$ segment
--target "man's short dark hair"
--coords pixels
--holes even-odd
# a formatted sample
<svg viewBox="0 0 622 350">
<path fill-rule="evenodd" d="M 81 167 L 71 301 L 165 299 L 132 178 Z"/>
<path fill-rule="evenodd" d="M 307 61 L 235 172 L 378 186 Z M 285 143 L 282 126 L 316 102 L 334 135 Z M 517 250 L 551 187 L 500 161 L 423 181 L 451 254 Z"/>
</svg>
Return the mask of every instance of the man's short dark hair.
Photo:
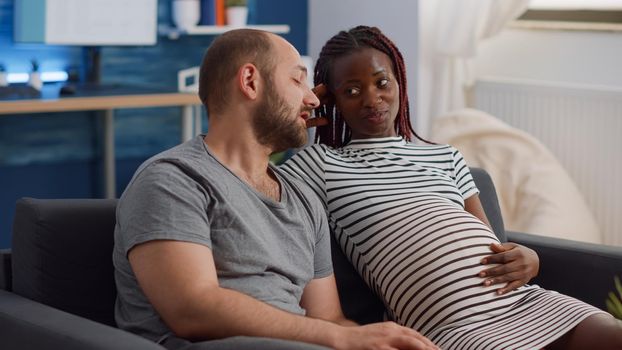
<svg viewBox="0 0 622 350">
<path fill-rule="evenodd" d="M 273 52 L 273 45 L 267 32 L 249 29 L 239 29 L 227 32 L 215 39 L 208 49 L 201 64 L 199 82 L 199 96 L 204 105 L 208 108 L 208 112 L 221 112 L 226 105 L 229 95 L 228 84 L 235 76 L 239 68 L 246 63 L 251 63 L 255 65 L 263 77 L 270 80 L 275 66 L 275 61 L 272 56 Z"/>
</svg>

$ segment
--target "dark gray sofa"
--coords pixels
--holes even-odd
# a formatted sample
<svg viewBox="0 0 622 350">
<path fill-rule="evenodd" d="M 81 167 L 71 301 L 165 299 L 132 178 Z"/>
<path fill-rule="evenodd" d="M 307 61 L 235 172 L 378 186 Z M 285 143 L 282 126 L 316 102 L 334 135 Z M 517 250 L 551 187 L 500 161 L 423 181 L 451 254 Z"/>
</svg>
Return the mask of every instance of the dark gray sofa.
<svg viewBox="0 0 622 350">
<path fill-rule="evenodd" d="M 0 342 L 2 349 L 164 349 L 161 346 L 116 328 L 113 320 L 115 289 L 111 254 L 112 250 L 116 200 L 92 199 L 67 199 L 47 200 L 24 198 L 17 202 L 13 231 L 12 250 L 0 251 Z M 533 248 L 540 255 L 541 271 L 534 283 L 578 298 L 602 309 L 608 292 L 613 288 L 613 275 L 622 276 L 622 249 L 541 237 L 521 233 L 505 232 L 494 187 L 487 173 L 479 169 L 472 169 L 484 208 L 496 234 L 503 240 L 513 241 Z M 369 290 L 337 247 L 333 252 L 333 261 L 341 300 L 346 316 L 362 323 L 382 321 L 384 309 L 382 303 Z"/>
</svg>

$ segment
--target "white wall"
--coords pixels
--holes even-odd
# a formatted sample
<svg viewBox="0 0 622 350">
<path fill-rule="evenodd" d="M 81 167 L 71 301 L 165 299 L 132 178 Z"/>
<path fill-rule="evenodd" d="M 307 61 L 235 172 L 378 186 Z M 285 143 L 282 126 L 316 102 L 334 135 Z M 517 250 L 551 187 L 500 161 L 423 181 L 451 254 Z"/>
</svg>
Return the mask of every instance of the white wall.
<svg viewBox="0 0 622 350">
<path fill-rule="evenodd" d="M 622 32 L 555 31 L 548 30 L 509 29 L 481 44 L 474 66 L 476 77 L 498 82 L 506 80 L 528 80 L 534 82 L 533 86 L 551 86 L 555 93 L 544 92 L 542 88 L 533 89 L 538 96 L 532 99 L 527 98 L 532 95 L 521 92 L 514 100 L 502 99 L 498 106 L 487 111 L 536 137 L 551 150 L 575 182 L 585 198 L 601 229 L 605 243 L 621 245 L 619 229 L 622 225 L 618 203 L 622 190 L 622 183 L 616 171 L 601 171 L 614 161 L 618 161 L 618 136 L 622 131 L 619 121 L 622 115 L 617 96 L 622 89 Z M 565 88 L 554 88 L 568 85 L 580 88 L 570 90 L 572 102 L 556 97 Z M 597 101 L 597 107 L 589 104 L 591 95 Z M 524 103 L 530 100 L 533 104 Z"/>
<path fill-rule="evenodd" d="M 417 129 L 415 115 L 416 111 L 415 107 L 417 67 L 418 7 L 418 0 L 337 0 L 333 1 L 327 0 L 309 0 L 309 44 L 308 53 L 315 61 L 323 45 L 328 39 L 342 30 L 347 30 L 357 25 L 377 26 L 398 46 L 405 60 L 408 83 L 408 93 L 413 121 L 413 126 Z"/>
<path fill-rule="evenodd" d="M 475 62 L 476 77 L 490 76 L 506 78 L 523 79 L 618 87 L 622 87 L 622 32 L 592 32 L 509 29 L 495 37 L 483 42 Z"/>
</svg>

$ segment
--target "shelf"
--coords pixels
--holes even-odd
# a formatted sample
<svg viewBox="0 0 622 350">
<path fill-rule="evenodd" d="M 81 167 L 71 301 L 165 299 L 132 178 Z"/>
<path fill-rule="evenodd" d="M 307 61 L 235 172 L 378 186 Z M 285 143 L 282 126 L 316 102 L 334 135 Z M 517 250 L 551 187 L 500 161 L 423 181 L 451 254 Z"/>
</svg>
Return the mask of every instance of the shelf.
<svg viewBox="0 0 622 350">
<path fill-rule="evenodd" d="M 181 139 L 183 143 L 195 136 L 193 125 L 198 125 L 195 120 L 200 120 L 194 113 L 195 107 L 202 104 L 196 93 L 182 93 L 174 91 L 140 87 L 134 87 L 114 84 L 102 85 L 91 85 L 79 86 L 71 96 L 60 96 L 60 84 L 52 86 L 45 86 L 40 98 L 25 97 L 20 99 L 6 100 L 0 100 L 0 118 L 4 114 L 25 114 L 49 112 L 60 112 L 101 110 L 105 111 L 103 118 L 103 159 L 104 191 L 106 198 L 116 198 L 115 143 L 114 110 L 124 108 L 168 107 L 177 106 L 182 106 L 182 118 Z"/>
<path fill-rule="evenodd" d="M 244 28 L 262 30 L 278 34 L 288 34 L 290 30 L 290 25 L 249 25 L 243 27 L 221 26 L 198 26 L 185 30 L 180 30 L 176 28 L 167 26 L 160 26 L 158 29 L 159 34 L 167 37 L 172 40 L 178 39 L 182 35 L 218 35 L 234 29 Z"/>
</svg>

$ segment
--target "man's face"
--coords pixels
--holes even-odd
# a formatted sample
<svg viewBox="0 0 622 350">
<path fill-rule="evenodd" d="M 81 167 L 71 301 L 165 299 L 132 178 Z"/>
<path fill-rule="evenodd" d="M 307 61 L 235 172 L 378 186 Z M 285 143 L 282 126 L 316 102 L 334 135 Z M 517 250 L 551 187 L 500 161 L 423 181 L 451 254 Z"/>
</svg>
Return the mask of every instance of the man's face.
<svg viewBox="0 0 622 350">
<path fill-rule="evenodd" d="M 311 111 L 319 105 L 319 101 L 307 84 L 307 74 L 306 69 L 298 53 L 291 45 L 281 38 L 275 37 L 273 43 L 273 47 L 276 63 L 271 76 L 264 77 L 263 91 L 261 95 L 259 104 L 253 117 L 253 125 L 257 139 L 262 144 L 271 146 L 276 153 L 290 148 L 303 146 L 307 141 L 307 130 L 305 122 L 311 115 Z"/>
</svg>

